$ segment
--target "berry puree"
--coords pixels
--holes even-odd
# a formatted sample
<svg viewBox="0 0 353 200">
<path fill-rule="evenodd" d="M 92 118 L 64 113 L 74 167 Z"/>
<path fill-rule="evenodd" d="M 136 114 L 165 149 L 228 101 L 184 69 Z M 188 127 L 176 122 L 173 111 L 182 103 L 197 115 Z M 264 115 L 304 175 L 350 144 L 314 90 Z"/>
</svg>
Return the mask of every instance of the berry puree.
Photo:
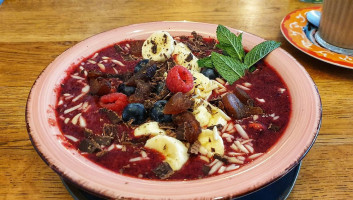
<svg viewBox="0 0 353 200">
<path fill-rule="evenodd" d="M 194 59 L 207 57 L 213 52 L 222 52 L 216 46 L 217 40 L 210 38 L 203 38 L 194 32 L 190 36 L 168 37 L 160 33 L 162 39 L 146 40 L 126 40 L 105 48 L 84 59 L 78 65 L 70 66 L 66 77 L 57 89 L 58 96 L 56 108 L 57 123 L 67 143 L 66 147 L 75 149 L 82 155 L 99 166 L 123 175 L 144 179 L 173 180 L 191 180 L 213 176 L 236 170 L 266 153 L 279 139 L 285 130 L 290 119 L 291 105 L 289 92 L 282 79 L 270 65 L 262 61 L 255 64 L 255 70 L 251 72 L 247 71 L 243 77 L 230 85 L 213 69 L 192 67 Z M 157 45 L 162 44 L 175 46 L 173 55 L 158 55 L 158 61 L 153 60 L 160 49 Z M 144 46 L 148 46 L 150 51 L 144 54 Z M 166 47 L 163 52 L 173 52 Z M 177 54 L 177 45 L 182 47 Z"/>
</svg>

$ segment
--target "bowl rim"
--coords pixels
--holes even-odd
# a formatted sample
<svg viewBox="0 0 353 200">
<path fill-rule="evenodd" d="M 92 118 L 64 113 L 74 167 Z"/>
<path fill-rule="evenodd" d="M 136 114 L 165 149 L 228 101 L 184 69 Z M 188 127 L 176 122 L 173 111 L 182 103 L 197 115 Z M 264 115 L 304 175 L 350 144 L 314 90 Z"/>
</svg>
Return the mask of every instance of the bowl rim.
<svg viewBox="0 0 353 200">
<path fill-rule="evenodd" d="M 215 31 L 217 25 L 205 23 L 184 21 L 165 21 L 161 22 L 153 22 L 129 25 L 106 31 L 90 37 L 78 43 L 65 51 L 60 55 L 42 71 L 32 86 L 28 98 L 26 105 L 26 110 L 25 114 L 27 131 L 32 144 L 37 152 L 45 163 L 61 176 L 86 190 L 105 197 L 110 197 L 117 198 L 121 197 L 118 190 L 112 191 L 108 188 L 102 187 L 102 185 L 92 184 L 85 182 L 81 182 L 81 177 L 76 174 L 70 174 L 64 169 L 56 163 L 53 163 L 48 157 L 48 152 L 43 151 L 43 144 L 39 143 L 38 135 L 33 130 L 33 119 L 31 119 L 32 115 L 30 111 L 33 105 L 33 101 L 31 97 L 33 96 L 33 90 L 38 86 L 38 80 L 43 79 L 43 75 L 49 68 L 54 66 L 56 62 L 69 53 L 76 50 L 78 45 L 82 45 L 112 32 L 127 29 L 133 29 L 137 30 L 141 27 L 170 27 L 169 31 L 173 31 L 174 26 L 180 27 L 189 26 L 187 30 L 190 34 L 190 27 L 206 27 Z M 277 174 L 260 183 L 254 184 L 246 190 L 225 192 L 221 193 L 222 197 L 229 197 L 240 196 L 256 190 L 277 180 L 285 175 L 298 164 L 306 155 L 316 140 L 321 125 L 322 115 L 322 106 L 320 96 L 317 88 L 312 79 L 299 62 L 283 49 L 279 48 L 275 52 L 280 52 L 287 57 L 290 61 L 295 63 L 300 71 L 306 78 L 313 88 L 313 97 L 315 100 L 315 108 L 316 124 L 313 125 L 313 132 L 310 141 L 307 141 L 307 145 L 297 157 L 295 160 L 294 160 Z M 233 33 L 244 33 L 248 37 L 256 38 L 259 40 L 263 41 L 264 39 L 252 34 L 228 27 Z M 212 193 L 199 194 L 202 196 L 195 196 L 195 198 L 213 198 L 220 197 L 216 195 L 218 194 Z M 173 183 L 178 182 L 185 186 L 199 181 L 191 181 L 167 181 Z M 153 182 L 153 185 L 166 181 L 148 181 L 137 178 L 137 182 Z M 141 198 L 145 199 L 146 197 L 140 194 L 128 196 L 124 196 L 124 197 L 133 198 Z M 183 198 L 183 195 L 175 196 L 171 195 L 164 198 Z M 148 199 L 153 199 L 158 198 L 157 196 L 147 196 Z M 232 178 L 222 176 L 222 179 L 232 180 Z M 136 183 L 136 182 L 129 180 L 125 183 Z M 215 182 L 214 178 L 208 182 Z M 127 179 L 126 176 L 118 175 Z M 91 52 L 92 54 L 98 50 L 96 50 Z M 219 177 L 222 175 L 218 175 L 215 177 Z M 208 180 L 212 178 L 204 178 Z M 198 32 L 197 28 L 194 30 Z M 66 69 L 70 67 L 68 65 Z M 115 43 L 119 41 L 114 41 Z"/>
</svg>

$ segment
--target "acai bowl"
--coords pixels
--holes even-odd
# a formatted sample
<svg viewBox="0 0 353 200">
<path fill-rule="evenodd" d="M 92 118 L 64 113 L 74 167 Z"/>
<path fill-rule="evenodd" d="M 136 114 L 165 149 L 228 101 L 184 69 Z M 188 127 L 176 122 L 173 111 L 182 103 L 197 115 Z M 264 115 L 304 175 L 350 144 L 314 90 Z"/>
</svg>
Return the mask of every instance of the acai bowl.
<svg viewBox="0 0 353 200">
<path fill-rule="evenodd" d="M 272 81 L 262 77 L 263 84 L 256 84 L 245 76 L 236 80 L 221 72 L 213 77 L 194 66 L 195 60 L 223 53 L 216 47 L 216 35 L 217 25 L 188 22 L 157 22 L 123 27 L 99 34 L 83 41 L 66 51 L 51 63 L 38 78 L 31 91 L 27 105 L 27 121 L 29 134 L 34 146 L 45 162 L 61 176 L 88 191 L 107 198 L 159 199 L 227 198 L 239 196 L 260 188 L 280 178 L 298 164 L 313 144 L 319 130 L 321 119 L 321 103 L 316 87 L 307 73 L 300 64 L 282 49 L 276 49 L 255 65 L 261 65 L 251 73 L 265 72 L 270 68 L 269 72 L 279 79 Z M 191 74 L 191 80 L 193 86 L 177 87 L 181 84 L 168 83 L 168 77 L 171 71 L 178 71 L 177 75 L 183 77 Z M 174 51 L 167 47 L 164 52 L 171 51 L 170 55 L 157 55 L 160 49 L 154 44 L 157 39 L 148 40 L 157 32 L 161 34 L 163 44 L 170 44 L 169 38 L 173 39 Z M 242 41 L 245 51 L 249 52 L 264 39 L 242 32 Z M 215 53 L 198 51 L 192 45 L 200 36 L 203 42 L 212 44 L 205 51 L 212 49 Z M 159 95 L 153 95 L 159 82 L 164 82 L 169 93 L 162 97 L 154 97 Z M 263 97 L 271 92 L 262 91 L 271 85 L 274 81 L 276 91 L 271 98 Z M 170 113 L 162 113 L 157 108 L 167 104 L 172 104 Z M 271 109 L 261 104 L 284 97 Z M 245 101 L 240 101 L 241 97 L 233 94 L 237 89 L 246 96 Z M 189 103 L 180 105 L 170 103 L 171 99 Z M 144 85 L 154 85 L 141 95 L 137 91 L 144 91 Z M 167 64 L 164 73 L 158 73 L 169 59 L 171 64 Z M 131 54 L 133 46 L 139 46 L 137 53 Z M 228 84 L 219 74 L 229 79 L 234 84 Z M 186 47 L 176 54 L 177 45 Z M 241 32 L 234 29 L 227 28 L 238 36 Z M 118 99 L 126 104 L 121 106 L 114 103 Z M 255 93 L 247 92 L 251 87 Z M 270 123 L 280 121 L 286 118 L 282 123 Z M 274 111 L 279 105 L 284 107 Z M 135 69 L 137 65 L 142 65 L 139 69 Z M 123 75 L 130 71 L 132 75 Z M 255 85 L 262 85 L 257 90 Z M 140 75 L 153 74 L 148 77 Z M 144 51 L 142 45 L 147 45 Z M 278 136 L 268 139 L 278 133 Z M 179 55 L 186 55 L 182 59 Z"/>
</svg>

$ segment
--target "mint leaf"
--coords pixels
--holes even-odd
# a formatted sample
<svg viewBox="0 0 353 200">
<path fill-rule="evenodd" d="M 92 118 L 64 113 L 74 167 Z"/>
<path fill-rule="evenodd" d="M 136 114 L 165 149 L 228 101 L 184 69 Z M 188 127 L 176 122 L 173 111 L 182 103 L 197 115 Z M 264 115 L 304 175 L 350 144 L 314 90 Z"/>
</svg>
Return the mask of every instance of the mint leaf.
<svg viewBox="0 0 353 200">
<path fill-rule="evenodd" d="M 263 58 L 272 51 L 280 46 L 280 43 L 275 41 L 266 41 L 257 45 L 246 54 L 244 60 L 245 66 L 246 64 L 248 68 L 250 67 Z"/>
<path fill-rule="evenodd" d="M 235 58 L 237 59 L 239 58 L 234 55 L 238 55 L 237 54 L 233 47 L 219 44 L 216 44 L 216 47 L 223 50 L 223 54 L 224 52 L 225 54 Z"/>
<path fill-rule="evenodd" d="M 238 37 L 224 26 L 222 25 L 218 25 L 216 33 L 217 33 L 217 38 L 219 42 L 218 48 L 219 48 L 225 51 L 231 56 L 241 61 L 243 60 L 245 54 L 244 51 L 242 44 L 242 35 L 241 33 Z"/>
<path fill-rule="evenodd" d="M 210 56 L 202 58 L 197 61 L 198 62 L 198 66 L 200 67 L 213 68 L 214 68 L 212 61 Z"/>
<path fill-rule="evenodd" d="M 240 78 L 245 75 L 245 74 L 244 70 L 248 67 L 242 63 L 238 60 L 234 58 L 227 56 L 214 52 L 212 52 L 211 55 L 212 62 L 215 67 L 217 71 L 229 84 L 233 84 L 234 82 Z"/>
</svg>

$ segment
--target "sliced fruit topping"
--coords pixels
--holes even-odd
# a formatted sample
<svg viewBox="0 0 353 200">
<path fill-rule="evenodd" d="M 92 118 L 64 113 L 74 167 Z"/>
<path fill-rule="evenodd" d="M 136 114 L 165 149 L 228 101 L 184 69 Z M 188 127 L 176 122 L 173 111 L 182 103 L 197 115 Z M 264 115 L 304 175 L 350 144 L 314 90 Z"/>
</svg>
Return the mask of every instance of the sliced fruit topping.
<svg viewBox="0 0 353 200">
<path fill-rule="evenodd" d="M 165 131 L 162 129 L 160 129 L 158 122 L 149 122 L 141 125 L 134 130 L 134 135 L 138 137 L 139 136 L 146 136 L 150 135 L 154 136 L 159 135 L 165 135 Z"/>
<path fill-rule="evenodd" d="M 195 98 L 200 98 L 206 100 L 211 96 L 213 90 L 219 87 L 218 84 L 218 82 L 214 80 L 211 80 L 207 77 L 201 73 L 193 71 L 191 71 L 192 74 L 194 78 L 194 86 L 192 90 L 188 93 L 191 93 L 197 97 Z"/>
<path fill-rule="evenodd" d="M 145 109 L 143 104 L 137 103 L 130 103 L 132 104 L 128 104 L 123 111 L 122 116 L 122 117 L 125 122 L 130 122 L 132 119 L 132 124 L 136 125 L 141 124 L 147 119 L 147 112 Z"/>
<path fill-rule="evenodd" d="M 193 81 L 193 77 L 189 70 L 182 66 L 174 66 L 168 73 L 166 80 L 166 84 L 169 90 L 173 93 L 182 92 L 182 93 L 186 93 L 190 91 L 193 87 L 194 85 Z"/>
<path fill-rule="evenodd" d="M 101 96 L 110 93 L 111 89 L 111 85 L 109 81 L 101 77 L 95 77 L 97 78 L 92 78 L 89 80 L 90 92 L 91 94 Z"/>
<path fill-rule="evenodd" d="M 174 171 L 181 169 L 188 159 L 189 157 L 187 150 L 188 151 L 187 147 L 179 140 L 169 136 L 163 135 L 158 135 L 156 136 L 151 138 L 146 141 L 145 147 L 152 149 L 153 149 L 159 152 L 164 156 L 165 156 L 165 162 L 167 162 Z"/>
<path fill-rule="evenodd" d="M 172 116 L 169 114 L 164 114 L 163 111 L 167 103 L 167 101 L 165 100 L 160 100 L 155 103 L 151 111 L 150 115 L 151 119 L 161 123 L 165 123 L 173 121 L 172 120 Z"/>
<path fill-rule="evenodd" d="M 197 64 L 198 59 L 197 57 L 193 55 L 191 50 L 185 44 L 180 42 L 176 45 L 172 56 L 176 64 L 179 65 L 183 66 L 188 69 L 192 71 L 200 71 L 200 69 L 198 66 L 198 62 Z"/>
<path fill-rule="evenodd" d="M 112 94 L 108 94 L 101 97 L 99 102 L 100 106 L 114 111 L 121 115 L 121 114 L 123 110 L 128 104 L 128 99 L 126 95 L 121 93 L 110 93 Z"/>
<path fill-rule="evenodd" d="M 154 32 L 147 40 L 146 39 L 142 47 L 142 54 L 143 58 L 148 59 L 159 62 L 162 62 L 170 58 L 174 50 L 175 42 L 173 38 L 168 32 L 162 31 L 156 31 L 158 32 Z"/>
<path fill-rule="evenodd" d="M 222 98 L 222 102 L 227 113 L 228 114 L 233 117 L 237 119 L 241 119 L 253 115 L 259 115 L 264 113 L 264 112 L 261 107 L 254 107 L 253 103 L 254 104 L 252 99 L 248 96 L 246 92 L 239 88 L 236 88 L 235 93 L 236 94 L 230 93 L 225 94 Z"/>
<path fill-rule="evenodd" d="M 227 113 L 228 114 L 232 117 L 233 117 L 237 119 L 242 119 L 242 118 L 250 116 L 249 113 L 249 107 L 245 105 L 239 100 L 235 94 L 231 93 L 226 93 L 222 98 L 222 102 Z"/>
<path fill-rule="evenodd" d="M 207 127 L 219 125 L 223 125 L 223 126 L 227 124 L 227 120 L 228 121 L 232 119 L 224 113 L 221 109 L 215 106 L 214 106 L 207 101 L 200 99 L 195 99 L 195 101 L 193 113 L 195 117 L 200 123 L 202 127 Z"/>
<path fill-rule="evenodd" d="M 164 108 L 164 114 L 178 114 L 183 112 L 192 107 L 193 103 L 193 102 L 188 95 L 181 93 L 183 92 L 179 92 L 175 94 L 169 99 Z"/>
<path fill-rule="evenodd" d="M 200 123 L 199 123 L 191 112 L 183 112 L 183 113 L 176 115 L 173 116 L 173 122 L 177 127 L 176 131 L 176 135 L 177 139 L 184 141 L 188 141 L 188 142 L 192 143 L 196 141 L 201 131 Z"/>
<path fill-rule="evenodd" d="M 240 87 L 236 87 L 234 91 L 235 94 L 238 99 L 244 104 L 253 105 L 253 99 L 251 99 L 249 95 L 242 89 Z"/>
<path fill-rule="evenodd" d="M 202 133 L 198 136 L 198 140 L 201 144 L 201 146 L 207 150 L 207 152 L 211 153 L 213 155 L 215 154 L 224 155 L 224 146 L 223 141 L 221 137 L 218 132 L 217 128 L 215 127 L 214 126 L 213 130 L 206 129 L 202 130 Z"/>
</svg>

